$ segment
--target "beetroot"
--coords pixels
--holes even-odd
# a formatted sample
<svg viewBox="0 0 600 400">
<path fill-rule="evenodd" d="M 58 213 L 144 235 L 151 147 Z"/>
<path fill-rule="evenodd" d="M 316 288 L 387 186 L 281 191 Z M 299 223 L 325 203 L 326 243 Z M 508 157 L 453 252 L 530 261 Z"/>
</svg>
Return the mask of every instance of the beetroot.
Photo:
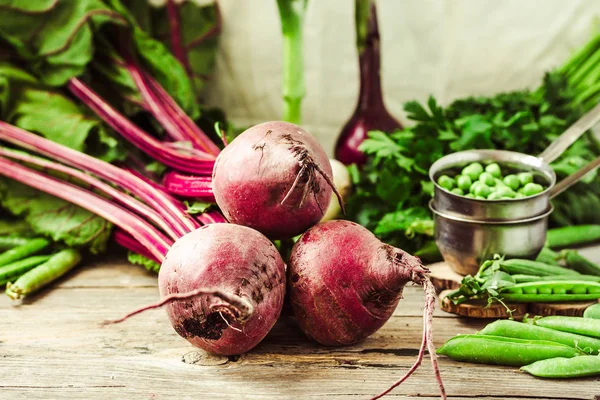
<svg viewBox="0 0 600 400">
<path fill-rule="evenodd" d="M 306 335 L 323 345 L 350 345 L 360 341 L 377 331 L 392 315 L 401 297 L 404 286 L 410 281 L 420 285 L 425 289 L 424 334 L 418 360 L 413 367 L 396 385 L 408 377 L 419 365 L 427 346 L 443 395 L 444 391 L 439 374 L 431 332 L 432 318 L 435 301 L 435 289 L 426 275 L 428 271 L 417 258 L 399 249 L 383 243 L 364 227 L 349 221 L 335 220 L 318 224 L 306 232 L 293 247 L 290 259 L 288 275 L 290 301 L 299 325 Z"/>
<path fill-rule="evenodd" d="M 199 287 L 219 288 L 222 293 L 227 293 L 230 298 L 219 298 L 210 294 L 172 303 L 166 306 L 170 320 L 177 333 L 194 345 L 212 353 L 228 355 L 245 353 L 258 344 L 272 328 L 281 313 L 285 291 L 285 266 L 275 246 L 259 232 L 246 227 L 230 224 L 213 224 L 204 226 L 178 239 L 168 252 L 159 272 L 159 286 L 162 299 L 174 293 L 190 292 Z"/>
<path fill-rule="evenodd" d="M 276 248 L 265 236 L 250 228 L 232 224 L 209 224 L 189 233 L 177 240 L 168 251 L 159 271 L 160 301 L 136 310 L 119 319 L 105 322 L 105 324 L 119 323 L 144 311 L 165 306 L 171 323 L 177 333 L 195 346 L 214 354 L 235 355 L 249 351 L 263 339 L 275 324 L 282 310 L 285 293 L 285 266 Z"/>
<path fill-rule="evenodd" d="M 332 190 L 337 194 L 332 181 L 332 171 L 327 155 L 314 137 L 296 125 L 285 122 L 274 121 L 260 124 L 252 127 L 241 134 L 218 155 L 213 172 L 213 189 L 216 202 L 225 216 L 230 222 L 247 226 L 256 229 L 272 239 L 286 239 L 300 234 L 320 220 L 327 209 Z"/>
</svg>

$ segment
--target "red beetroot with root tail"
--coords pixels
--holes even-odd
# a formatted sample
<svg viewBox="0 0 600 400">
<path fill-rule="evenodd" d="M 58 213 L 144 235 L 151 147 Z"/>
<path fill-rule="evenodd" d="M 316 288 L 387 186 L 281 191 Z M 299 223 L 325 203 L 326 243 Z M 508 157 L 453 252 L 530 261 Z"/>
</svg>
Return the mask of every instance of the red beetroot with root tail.
<svg viewBox="0 0 600 400">
<path fill-rule="evenodd" d="M 328 207 L 332 191 L 341 199 L 334 186 L 331 166 L 327 155 L 314 136 L 294 124 L 280 121 L 274 121 L 255 125 L 236 137 L 218 156 L 213 171 L 213 189 L 216 202 L 226 218 L 231 222 L 253 228 L 273 239 L 284 239 L 298 235 L 320 221 Z"/>
<path fill-rule="evenodd" d="M 445 394 L 438 367 L 431 333 L 433 313 L 436 297 L 434 288 L 426 275 L 430 271 L 421 264 L 419 259 L 399 249 L 383 243 L 367 229 L 351 221 L 335 220 L 318 224 L 306 232 L 292 248 L 288 273 L 289 297 L 295 315 L 301 328 L 307 336 L 324 345 L 349 345 L 361 341 L 381 328 L 392 315 L 401 298 L 403 288 L 409 281 L 423 286 L 425 293 L 424 326 L 423 340 L 417 361 L 405 376 L 380 396 L 385 394 L 405 380 L 419 366 L 427 346 L 443 398 Z"/>
<path fill-rule="evenodd" d="M 119 323 L 135 315 L 150 309 L 165 307 L 172 326 L 179 335 L 195 346 L 214 354 L 237 355 L 251 350 L 265 337 L 275 324 L 282 310 L 286 287 L 285 266 L 276 248 L 265 236 L 250 228 L 232 224 L 209 224 L 189 233 L 177 240 L 168 251 L 160 269 L 158 279 L 161 301 L 138 309 L 117 320 L 106 321 L 105 324 Z"/>
<path fill-rule="evenodd" d="M 194 345 L 215 354 L 233 355 L 247 352 L 258 344 L 272 328 L 281 313 L 285 292 L 285 266 L 276 248 L 265 236 L 250 228 L 231 224 L 213 224 L 203 226 L 177 240 L 168 252 L 159 272 L 159 286 L 161 298 L 165 298 L 173 294 L 192 292 L 199 287 L 219 289 L 218 295 L 206 295 L 170 303 L 165 307 L 172 325 L 178 334 Z"/>
</svg>

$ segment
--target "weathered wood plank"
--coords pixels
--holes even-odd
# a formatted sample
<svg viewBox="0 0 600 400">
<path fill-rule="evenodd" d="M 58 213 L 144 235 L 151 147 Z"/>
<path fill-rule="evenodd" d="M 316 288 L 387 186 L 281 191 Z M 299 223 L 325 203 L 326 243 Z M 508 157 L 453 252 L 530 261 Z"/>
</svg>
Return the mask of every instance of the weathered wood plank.
<svg viewBox="0 0 600 400">
<path fill-rule="evenodd" d="M 421 329 L 422 291 L 417 287 L 407 287 L 404 299 L 389 322 L 378 332 L 360 344 L 341 348 L 326 348 L 312 343 L 302 335 L 291 316 L 284 316 L 265 340 L 254 351 L 239 357 L 223 357 L 209 356 L 190 345 L 172 330 L 163 311 L 152 311 L 118 325 L 99 327 L 99 321 L 120 316 L 127 311 L 157 299 L 156 277 L 139 268 L 118 262 L 113 264 L 102 263 L 81 269 L 49 291 L 45 291 L 21 304 L 11 302 L 6 298 L 0 299 L 0 353 L 2 368 L 0 375 L 0 398 L 20 399 L 131 398 L 154 399 L 239 399 L 361 399 L 380 392 L 406 371 L 414 361 L 420 343 Z M 600 394 L 600 379 L 592 378 L 569 381 L 538 380 L 511 368 L 459 363 L 440 357 L 442 375 L 451 399 L 489 398 L 494 399 L 591 399 Z M 437 398 L 438 391 L 428 360 L 414 375 L 394 392 L 390 398 Z M 463 319 L 437 310 L 434 322 L 434 339 L 437 346 L 456 334 L 474 332 L 489 321 Z"/>
</svg>

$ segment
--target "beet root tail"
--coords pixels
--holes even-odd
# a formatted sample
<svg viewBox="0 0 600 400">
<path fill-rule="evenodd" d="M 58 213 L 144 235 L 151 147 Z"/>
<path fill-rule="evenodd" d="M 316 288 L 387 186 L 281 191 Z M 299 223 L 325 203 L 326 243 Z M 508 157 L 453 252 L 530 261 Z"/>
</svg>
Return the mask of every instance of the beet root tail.
<svg viewBox="0 0 600 400">
<path fill-rule="evenodd" d="M 241 322 L 247 320 L 253 312 L 253 306 L 245 299 L 239 296 L 231 294 L 220 289 L 214 289 L 200 288 L 189 292 L 172 294 L 157 302 L 140 308 L 133 311 L 118 319 L 103 321 L 100 325 L 108 325 L 120 323 L 136 315 L 151 309 L 160 308 L 173 302 L 185 300 L 203 295 L 209 295 L 217 297 L 224 301 L 226 304 L 219 304 L 220 307 L 229 307 Z"/>
<path fill-rule="evenodd" d="M 371 400 L 376 400 L 388 394 L 412 375 L 418 368 L 422 362 L 426 348 L 428 350 L 442 399 L 446 400 L 446 395 L 437 360 L 436 351 L 433 341 L 432 327 L 433 323 L 433 313 L 435 308 L 436 296 L 435 288 L 431 282 L 427 277 L 423 277 L 422 284 L 424 290 L 425 300 L 423 319 L 423 336 L 417 359 L 413 365 L 405 375 L 383 392 L 371 398 Z"/>
</svg>

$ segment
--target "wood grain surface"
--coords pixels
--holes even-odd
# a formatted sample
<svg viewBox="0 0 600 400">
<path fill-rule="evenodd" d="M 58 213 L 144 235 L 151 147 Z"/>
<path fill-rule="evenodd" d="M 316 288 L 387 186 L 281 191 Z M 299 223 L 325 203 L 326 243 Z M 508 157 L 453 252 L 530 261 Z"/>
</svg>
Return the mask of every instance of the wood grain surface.
<svg viewBox="0 0 600 400">
<path fill-rule="evenodd" d="M 156 277 L 123 261 L 114 259 L 86 265 L 52 287 L 18 304 L 2 296 L 0 302 L 0 399 L 347 399 L 365 399 L 380 392 L 405 373 L 417 356 L 421 335 L 422 290 L 409 285 L 393 317 L 381 330 L 360 344 L 341 348 L 326 348 L 308 341 L 298 329 L 294 320 L 287 312 L 264 341 L 250 353 L 237 357 L 210 356 L 188 344 L 175 333 L 162 310 L 151 311 L 118 325 L 100 327 L 99 322 L 121 316 L 128 311 L 157 299 Z M 600 378 L 572 380 L 540 380 L 520 372 L 515 368 L 458 363 L 440 356 L 442 376 L 450 399 L 600 399 Z M 414 375 L 388 396 L 394 399 L 432 399 L 440 397 L 430 363 L 427 359 Z M 454 335 L 474 332 L 487 324 L 488 320 L 471 320 L 436 310 L 433 339 L 438 347 Z"/>
</svg>

